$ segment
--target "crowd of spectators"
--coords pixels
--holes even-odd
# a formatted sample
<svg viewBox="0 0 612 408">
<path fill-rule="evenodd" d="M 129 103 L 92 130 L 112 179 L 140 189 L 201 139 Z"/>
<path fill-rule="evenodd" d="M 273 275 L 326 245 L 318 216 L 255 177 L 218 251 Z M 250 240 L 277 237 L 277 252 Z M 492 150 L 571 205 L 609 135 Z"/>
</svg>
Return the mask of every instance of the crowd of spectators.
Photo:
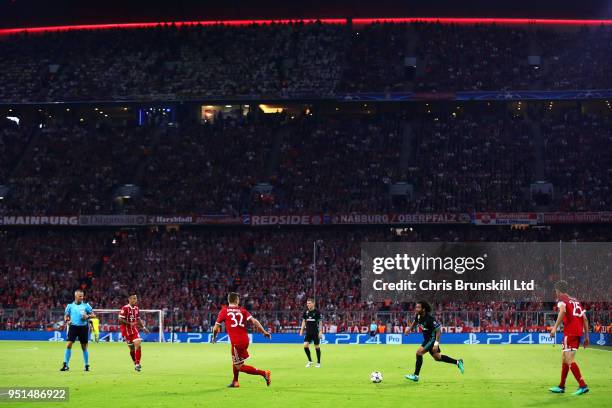
<svg viewBox="0 0 612 408">
<path fill-rule="evenodd" d="M 515 230 L 494 228 L 450 227 L 423 227 L 401 235 L 388 228 L 276 229 L 187 229 L 178 231 L 136 230 L 112 231 L 58 230 L 11 230 L 0 233 L 0 256 L 3 260 L 0 283 L 0 307 L 7 309 L 21 309 L 25 313 L 5 311 L 0 319 L 3 327 L 22 328 L 54 327 L 61 319 L 63 306 L 72 300 L 74 288 L 82 288 L 95 308 L 118 309 L 124 304 L 128 293 L 138 292 L 142 308 L 164 310 L 167 325 L 187 329 L 206 329 L 224 302 L 228 291 L 239 291 L 245 306 L 278 330 L 284 330 L 298 323 L 305 300 L 316 293 L 318 306 L 329 324 L 334 324 L 343 330 L 381 316 L 391 322 L 409 317 L 414 304 L 395 301 L 376 302 L 361 297 L 360 247 L 363 242 L 397 241 L 505 241 L 518 242 L 570 240 L 585 241 L 610 240 L 610 230 L 604 227 L 559 227 L 552 230 Z M 536 312 L 553 312 L 552 298 L 540 301 L 444 301 L 436 304 L 436 312 L 442 316 L 446 325 L 471 327 L 515 325 L 522 319 L 524 327 L 544 323 L 545 316 Z M 606 325 L 610 322 L 610 310 L 607 303 L 600 303 L 602 297 L 594 292 L 597 288 L 590 282 L 593 303 L 587 303 L 594 323 Z M 315 286 L 312 247 L 314 241 L 318 242 Z M 105 316 L 106 325 L 116 321 L 114 316 Z M 148 315 L 151 324 L 156 324 L 154 315 Z"/>
<path fill-rule="evenodd" d="M 342 44 L 337 40 L 342 29 L 338 26 L 295 23 L 234 27 L 197 25 L 179 28 L 173 25 L 144 29 L 60 32 L 41 35 L 19 35 L 0 39 L 0 81 L 4 84 L 0 93 L 0 100 L 14 102 L 30 101 L 109 100 L 125 99 L 227 97 L 242 95 L 281 95 L 304 92 L 324 94 L 333 90 L 342 70 Z"/>
<path fill-rule="evenodd" d="M 176 214 L 186 214 L 197 213 L 201 214 L 220 213 L 228 215 L 238 215 L 248 211 L 251 200 L 251 189 L 258 183 L 266 180 L 267 162 L 270 158 L 274 138 L 283 119 L 283 115 L 265 115 L 227 116 L 219 115 L 213 123 L 208 122 L 202 125 L 178 125 L 165 133 L 151 150 L 142 182 L 142 205 L 134 204 L 135 210 L 147 213 Z"/>
<path fill-rule="evenodd" d="M 403 24 L 376 23 L 363 27 L 297 22 L 286 24 L 253 25 L 236 27 L 191 25 L 187 26 L 161 25 L 155 28 L 22 34 L 0 38 L 0 83 L 0 101 L 13 102 L 144 99 L 182 99 L 304 95 L 327 96 L 345 92 L 441 91 L 552 89 L 607 89 L 612 87 L 610 42 L 612 31 L 608 26 L 560 31 L 530 27 L 507 27 L 491 25 Z M 528 62 L 529 56 L 540 57 L 539 61 Z"/>
<path fill-rule="evenodd" d="M 348 117 L 328 118 L 307 116 L 289 131 L 281 149 L 281 160 L 277 176 L 273 181 L 275 193 L 279 198 L 275 203 L 273 210 L 292 213 L 333 212 L 347 211 L 368 212 L 384 211 L 390 207 L 389 186 L 396 180 L 400 158 L 401 134 L 400 121 L 397 115 L 367 115 L 360 118 Z"/>
<path fill-rule="evenodd" d="M 436 115 L 425 115 L 414 125 L 413 132 L 415 136 L 414 160 L 408 170 L 407 180 L 414 183 L 418 194 L 407 205 L 409 212 L 434 212 L 443 209 L 450 212 L 497 211 L 522 211 L 533 207 L 525 190 L 534 180 L 534 152 L 533 141 L 525 119 L 521 116 L 475 116 L 468 114 L 457 117 Z"/>
<path fill-rule="evenodd" d="M 8 120 L 2 120 L 0 123 L 0 180 L 5 180 L 10 172 L 16 164 L 17 158 L 19 158 L 29 139 L 30 130 L 23 127 L 21 129 L 16 122 Z"/>
<path fill-rule="evenodd" d="M 337 213 L 519 211 L 536 209 L 528 191 L 540 163 L 544 178 L 555 186 L 551 210 L 578 211 L 611 210 L 612 126 L 610 115 L 574 111 L 542 113 L 534 117 L 497 111 L 476 115 L 458 108 L 443 114 L 429 111 L 413 120 L 399 113 L 381 113 L 364 106 L 359 114 L 304 112 L 298 114 L 262 115 L 254 109 L 248 114 L 221 115 L 205 123 L 185 121 L 144 124 L 49 119 L 37 124 L 4 119 L 0 123 L 0 187 L 8 186 L 8 195 L 0 200 L 0 215 L 139 214 L 156 214 Z M 462 26 L 431 24 L 374 24 L 363 27 L 293 23 L 258 26 L 159 26 L 151 29 L 88 31 L 20 35 L 0 38 L 0 102 L 150 99 L 159 100 L 307 95 L 322 97 L 348 92 L 439 91 L 529 89 L 612 89 L 612 31 L 605 27 L 562 31 L 490 26 Z M 80 230 L 8 229 L 0 231 L 0 327 L 14 329 L 53 328 L 60 324 L 63 308 L 76 288 L 83 288 L 93 306 L 116 309 L 124 304 L 127 292 L 139 292 L 143 307 L 164 310 L 168 326 L 181 330 L 206 330 L 230 290 L 241 292 L 243 303 L 276 331 L 294 330 L 299 321 L 305 299 L 315 293 L 327 325 L 344 332 L 383 318 L 383 325 L 404 326 L 414 304 L 394 301 L 376 302 L 361 297 L 360 244 L 369 241 L 521 242 L 526 241 L 611 241 L 609 227 L 558 227 L 543 231 L 466 227 L 429 227 L 399 234 L 391 228 L 254 229 L 112 230 Z M 439 302 L 435 310 L 445 325 L 490 330 L 502 327 L 526 329 L 547 325 L 553 305 L 540 299 L 529 302 Z M 609 303 L 588 302 L 591 320 L 601 327 L 611 323 Z M 415 193 L 407 200 L 392 199 L 388 188 L 398 181 L 411 184 Z M 140 194 L 126 201 L 117 198 L 117 189 L 126 183 L 138 186 Z M 312 246 L 316 240 L 319 248 L 315 284 Z M 542 156 L 536 145 L 539 130 L 543 146 Z M 541 56 L 541 62 L 528 63 L 528 56 Z M 271 191 L 252 189 L 266 182 Z M 594 292 L 606 286 L 592 284 Z"/>
<path fill-rule="evenodd" d="M 221 214 L 233 216 L 248 214 L 428 213 L 436 212 L 465 213 L 497 211 L 535 211 L 543 208 L 530 193 L 530 185 L 539 180 L 550 181 L 554 190 L 546 208 L 552 211 L 602 211 L 611 209 L 612 151 L 611 116 L 605 112 L 581 113 L 573 109 L 533 117 L 505 112 L 480 114 L 459 105 L 451 112 L 435 112 L 425 105 L 427 112 L 415 119 L 406 119 L 402 113 L 367 113 L 341 115 L 311 114 L 300 115 L 251 113 L 218 116 L 215 121 L 148 125 L 99 122 L 69 124 L 51 121 L 38 129 L 27 125 L 3 128 L 0 152 L 6 159 L 0 167 L 0 183 L 10 189 L 0 208 L 0 214 L 25 215 L 111 214 L 116 213 L 174 215 Z M 137 185 L 141 194 L 122 201 L 117 189 L 126 184 Z M 407 183 L 413 190 L 404 196 L 392 195 L 390 188 L 397 183 Z M 538 156 L 538 131 L 542 141 L 542 154 Z M 264 183 L 269 190 L 258 191 L 256 187 Z M 543 175 L 536 172 L 539 160 Z"/>
<path fill-rule="evenodd" d="M 565 113 L 562 118 L 554 117 L 547 117 L 542 122 L 542 131 L 545 143 L 545 158 L 546 176 L 553 184 L 556 190 L 557 208 L 567 211 L 610 210 L 612 206 L 612 119 L 605 115 L 583 114 L 578 111 L 573 110 Z"/>
<path fill-rule="evenodd" d="M 115 209 L 114 191 L 120 184 L 132 182 L 133 171 L 146 153 L 146 146 L 150 144 L 149 139 L 157 130 L 140 128 L 119 128 L 99 123 L 89 125 L 57 123 L 30 131 L 26 126 L 22 131 L 28 134 L 33 133 L 29 148 L 24 152 L 18 165 L 5 180 L 10 187 L 10 197 L 5 200 L 5 212 L 12 213 L 38 215 L 52 215 L 113 213 Z"/>
</svg>

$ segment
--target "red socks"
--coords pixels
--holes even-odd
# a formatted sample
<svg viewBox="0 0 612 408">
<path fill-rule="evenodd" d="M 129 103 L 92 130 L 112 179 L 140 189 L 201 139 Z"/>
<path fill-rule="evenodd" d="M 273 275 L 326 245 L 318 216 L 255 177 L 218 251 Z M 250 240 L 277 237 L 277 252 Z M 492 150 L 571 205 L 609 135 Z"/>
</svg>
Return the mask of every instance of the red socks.
<svg viewBox="0 0 612 408">
<path fill-rule="evenodd" d="M 135 362 L 136 364 L 140 364 L 141 356 L 141 350 L 140 348 L 135 351 Z"/>
<path fill-rule="evenodd" d="M 232 366 L 233 370 L 233 381 L 236 382 L 238 381 L 239 372 L 241 372 L 234 366 Z"/>
<path fill-rule="evenodd" d="M 570 368 L 580 387 L 584 387 L 587 385 L 586 384 L 582 376 L 579 368 L 577 364 L 575 362 L 571 364 Z"/>
<path fill-rule="evenodd" d="M 564 362 L 562 363 L 561 380 L 559 386 L 561 388 L 565 388 L 566 379 L 569 371 L 570 366 L 566 363 Z"/>
<path fill-rule="evenodd" d="M 243 365 L 240 369 L 241 372 L 244 372 L 251 375 L 259 375 L 263 376 L 265 375 L 265 371 L 257 369 L 257 368 L 251 366 L 245 365 Z"/>
<path fill-rule="evenodd" d="M 135 351 L 132 349 L 130 349 L 130 355 L 134 363 L 135 363 Z"/>
<path fill-rule="evenodd" d="M 566 380 L 569 370 L 571 370 L 578 383 L 580 387 L 585 387 L 586 384 L 582 376 L 578 366 L 575 362 L 571 364 L 571 366 L 563 362 L 562 365 L 561 380 L 559 386 L 561 388 L 565 388 L 565 384 Z"/>
</svg>

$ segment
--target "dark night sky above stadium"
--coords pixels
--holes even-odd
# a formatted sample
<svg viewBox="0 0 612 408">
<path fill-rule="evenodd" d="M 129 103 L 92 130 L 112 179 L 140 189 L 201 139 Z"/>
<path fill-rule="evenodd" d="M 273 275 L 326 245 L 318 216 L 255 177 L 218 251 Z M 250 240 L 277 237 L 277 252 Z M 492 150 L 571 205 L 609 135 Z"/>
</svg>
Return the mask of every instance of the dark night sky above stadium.
<svg viewBox="0 0 612 408">
<path fill-rule="evenodd" d="M 606 19 L 612 18 L 612 0 L 424 0 L 420 1 L 408 0 L 310 0 L 306 1 L 288 0 L 221 0 L 215 1 L 165 0 L 109 0 L 105 1 L 83 0 L 0 0 L 0 27 L 29 27 L 47 25 L 161 21 L 245 19 L 379 17 L 500 17 L 529 18 Z"/>
</svg>

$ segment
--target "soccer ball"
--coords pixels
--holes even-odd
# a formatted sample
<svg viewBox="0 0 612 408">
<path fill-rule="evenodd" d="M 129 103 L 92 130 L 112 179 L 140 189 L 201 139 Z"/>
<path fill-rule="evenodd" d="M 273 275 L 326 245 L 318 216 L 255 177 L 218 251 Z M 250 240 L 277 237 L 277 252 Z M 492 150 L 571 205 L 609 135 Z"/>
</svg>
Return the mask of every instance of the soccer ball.
<svg viewBox="0 0 612 408">
<path fill-rule="evenodd" d="M 382 373 L 378 371 L 375 371 L 371 373 L 370 377 L 372 382 L 374 383 L 378 383 L 382 382 L 383 378 L 383 377 Z"/>
</svg>

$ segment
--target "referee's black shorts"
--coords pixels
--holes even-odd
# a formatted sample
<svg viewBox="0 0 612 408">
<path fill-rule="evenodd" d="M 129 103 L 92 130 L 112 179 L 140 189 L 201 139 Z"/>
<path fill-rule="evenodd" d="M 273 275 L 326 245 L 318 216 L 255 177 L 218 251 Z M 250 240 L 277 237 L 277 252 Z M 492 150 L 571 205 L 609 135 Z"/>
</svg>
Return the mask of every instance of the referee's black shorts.
<svg viewBox="0 0 612 408">
<path fill-rule="evenodd" d="M 89 336 L 89 329 L 88 325 L 79 326 L 75 325 L 69 325 L 68 336 L 67 340 L 71 342 L 75 342 L 78 337 L 80 344 L 87 344 Z"/>
<path fill-rule="evenodd" d="M 319 333 L 309 333 L 307 332 L 304 338 L 304 342 L 313 343 L 314 343 L 315 346 L 319 345 L 320 343 Z"/>
</svg>

